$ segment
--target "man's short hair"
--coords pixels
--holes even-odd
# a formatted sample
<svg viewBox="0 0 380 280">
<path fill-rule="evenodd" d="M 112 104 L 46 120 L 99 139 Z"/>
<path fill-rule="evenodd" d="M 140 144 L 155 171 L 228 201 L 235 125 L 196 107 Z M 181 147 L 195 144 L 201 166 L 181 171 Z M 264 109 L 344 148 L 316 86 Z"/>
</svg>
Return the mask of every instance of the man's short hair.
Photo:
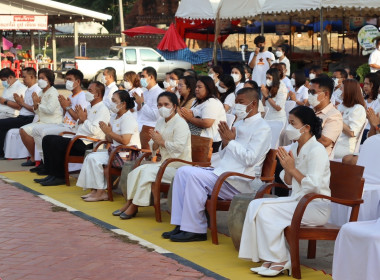
<svg viewBox="0 0 380 280">
<path fill-rule="evenodd" d="M 258 35 L 254 40 L 254 44 L 256 45 L 260 43 L 265 43 L 265 37 L 261 35 Z"/>
<path fill-rule="evenodd" d="M 70 70 L 66 72 L 66 76 L 69 75 L 70 75 L 74 76 L 75 80 L 80 80 L 80 83 L 82 83 L 84 76 L 82 72 L 80 70 L 76 69 L 70 69 Z"/>
<path fill-rule="evenodd" d="M 25 68 L 21 71 L 26 72 L 26 74 L 31 76 L 36 77 L 37 73 L 35 69 L 32 67 L 27 67 Z"/>
<path fill-rule="evenodd" d="M 10 76 L 15 77 L 16 77 L 15 73 L 9 68 L 3 68 L 0 72 L 0 78 L 9 78 Z"/>
<path fill-rule="evenodd" d="M 337 69 L 333 72 L 339 72 L 342 78 L 346 79 L 348 78 L 348 74 L 346 70 L 344 69 L 338 68 L 340 69 Z"/>
<path fill-rule="evenodd" d="M 258 106 L 259 99 L 259 95 L 258 91 L 254 88 L 249 88 L 243 88 L 239 90 L 238 91 L 236 94 L 237 96 L 243 94 L 245 94 L 251 102 L 252 101 L 256 101 L 256 102 Z"/>
<path fill-rule="evenodd" d="M 92 82 L 91 83 L 91 84 L 95 84 L 96 89 L 98 93 L 100 93 L 102 97 L 104 97 L 105 89 L 105 88 L 104 84 L 98 81 L 94 81 Z"/>
<path fill-rule="evenodd" d="M 115 82 L 117 79 L 116 74 L 116 70 L 112 67 L 107 67 L 103 70 L 106 71 L 108 75 L 112 76 Z"/>
<path fill-rule="evenodd" d="M 331 98 L 334 88 L 334 83 L 332 79 L 328 77 L 324 76 L 320 77 L 318 77 L 314 79 L 311 80 L 312 85 L 313 84 L 317 84 L 321 89 L 326 90 L 328 91 L 329 95 L 330 99 Z"/>
<path fill-rule="evenodd" d="M 157 80 L 157 74 L 156 70 L 152 67 L 149 66 L 149 67 L 142 68 L 144 69 L 141 71 L 147 71 L 145 72 L 149 75 L 147 76 L 153 76 L 155 81 Z"/>
<path fill-rule="evenodd" d="M 38 75 L 43 74 L 45 75 L 49 82 L 50 86 L 53 86 L 54 84 L 55 79 L 55 75 L 53 71 L 51 69 L 47 68 L 43 68 L 38 71 Z"/>
</svg>

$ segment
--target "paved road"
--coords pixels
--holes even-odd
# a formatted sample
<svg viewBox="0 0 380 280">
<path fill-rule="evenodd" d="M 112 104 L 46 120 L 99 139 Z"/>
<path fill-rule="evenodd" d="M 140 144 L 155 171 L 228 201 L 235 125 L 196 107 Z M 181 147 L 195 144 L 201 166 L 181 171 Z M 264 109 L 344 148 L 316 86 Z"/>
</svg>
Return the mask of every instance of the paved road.
<svg viewBox="0 0 380 280">
<path fill-rule="evenodd" d="M 111 280 L 132 279 L 165 279 L 169 280 L 184 279 L 212 279 L 193 269 L 180 264 L 175 260 L 147 250 L 138 245 L 129 243 L 118 238 L 110 232 L 96 226 L 92 223 L 71 214 L 37 197 L 32 194 L 0 181 L 0 277 L 4 280 L 45 280 L 70 280 L 86 280 L 107 279 Z"/>
</svg>

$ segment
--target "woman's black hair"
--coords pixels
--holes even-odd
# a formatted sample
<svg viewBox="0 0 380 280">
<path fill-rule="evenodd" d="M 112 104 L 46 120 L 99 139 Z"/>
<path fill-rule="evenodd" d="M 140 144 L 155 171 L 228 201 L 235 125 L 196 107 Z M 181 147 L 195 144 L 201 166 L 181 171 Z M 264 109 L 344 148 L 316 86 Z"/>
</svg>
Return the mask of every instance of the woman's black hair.
<svg viewBox="0 0 380 280">
<path fill-rule="evenodd" d="M 185 71 L 185 70 L 180 68 L 176 68 L 172 70 L 173 71 L 169 73 L 172 74 L 176 75 L 178 79 L 183 76 L 183 75 Z"/>
<path fill-rule="evenodd" d="M 279 89 L 280 83 L 280 71 L 276 68 L 271 68 L 265 73 L 272 77 L 272 86 L 270 87 L 267 86 L 270 92 L 272 97 L 274 97 L 276 96 Z"/>
<path fill-rule="evenodd" d="M 126 109 L 133 109 L 135 106 L 135 101 L 134 103 L 135 98 L 130 96 L 130 94 L 125 90 L 118 90 L 113 93 L 118 95 L 121 102 L 125 102 L 126 104 Z"/>
<path fill-rule="evenodd" d="M 198 76 L 196 72 L 192 69 L 187 69 L 184 73 L 184 75 L 186 71 L 189 75 L 187 76 L 191 76 L 195 78 L 196 79 L 198 79 Z"/>
<path fill-rule="evenodd" d="M 297 89 L 304 85 L 306 82 L 306 76 L 303 70 L 298 70 L 294 72 L 295 78 L 295 86 Z"/>
<path fill-rule="evenodd" d="M 219 98 L 223 104 L 226 98 L 230 93 L 235 92 L 236 86 L 234 81 L 232 77 L 233 76 L 227 75 L 223 75 L 220 77 L 220 81 L 227 87 L 227 91 L 224 93 L 220 93 L 220 97 Z"/>
<path fill-rule="evenodd" d="M 193 106 L 203 103 L 203 102 L 208 100 L 210 98 L 216 98 L 217 96 L 217 90 L 215 86 L 214 80 L 211 77 L 207 76 L 199 76 L 198 81 L 202 82 L 204 84 L 206 91 L 206 97 L 203 99 L 202 100 L 196 99 L 196 101 Z"/>
<path fill-rule="evenodd" d="M 231 70 L 231 72 L 233 68 L 237 69 L 240 73 L 241 74 L 241 78 L 240 82 L 243 83 L 245 82 L 245 72 L 243 66 L 239 64 L 236 64 L 232 66 Z"/>
<path fill-rule="evenodd" d="M 173 105 L 179 106 L 178 98 L 177 98 L 176 94 L 175 94 L 171 92 L 165 91 L 161 93 L 157 98 L 157 103 L 158 101 L 161 97 L 167 97 Z"/>
<path fill-rule="evenodd" d="M 190 91 L 186 99 L 186 101 L 183 96 L 180 96 L 180 101 L 183 107 L 183 105 L 184 105 L 190 100 L 195 97 L 195 89 L 197 80 L 192 76 L 183 76 L 179 78 L 179 80 L 183 80 L 186 87 L 190 89 Z"/>
<path fill-rule="evenodd" d="M 51 69 L 47 68 L 43 68 L 38 71 L 38 77 L 40 74 L 44 74 L 46 77 L 50 85 L 50 86 L 54 86 L 55 76 L 54 72 Z"/>
<path fill-rule="evenodd" d="M 314 111 L 314 110 L 309 107 L 305 106 L 297 106 L 290 111 L 289 114 L 291 114 L 298 118 L 302 123 L 304 125 L 309 125 L 310 127 L 310 133 L 316 137 L 316 140 L 320 138 L 322 134 L 322 120 L 318 117 L 316 115 Z"/>
<path fill-rule="evenodd" d="M 364 77 L 368 79 L 370 83 L 372 83 L 371 95 L 372 100 L 376 100 L 378 97 L 378 92 L 380 84 L 379 81 L 378 75 L 375 73 L 369 73 Z M 370 95 L 367 95 L 363 98 L 367 99 L 371 96 Z"/>
</svg>

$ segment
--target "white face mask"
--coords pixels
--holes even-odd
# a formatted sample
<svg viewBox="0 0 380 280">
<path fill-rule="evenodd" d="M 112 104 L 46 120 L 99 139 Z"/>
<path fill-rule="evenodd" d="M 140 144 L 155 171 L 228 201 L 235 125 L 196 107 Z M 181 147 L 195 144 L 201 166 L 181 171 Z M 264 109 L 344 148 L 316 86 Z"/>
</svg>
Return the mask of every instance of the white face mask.
<svg viewBox="0 0 380 280">
<path fill-rule="evenodd" d="M 171 87 L 175 88 L 177 85 L 177 81 L 172 79 L 171 78 L 169 83 Z"/>
<path fill-rule="evenodd" d="M 125 89 L 128 90 L 132 89 L 132 84 L 129 82 L 124 81 L 123 84 Z"/>
<path fill-rule="evenodd" d="M 309 79 L 311 80 L 316 78 L 316 74 L 312 73 L 309 74 Z"/>
<path fill-rule="evenodd" d="M 320 104 L 320 101 L 318 99 L 318 94 L 313 94 L 315 95 L 309 94 L 308 95 L 308 101 L 310 105 L 314 108 Z"/>
<path fill-rule="evenodd" d="M 163 85 L 166 90 L 168 87 L 170 87 L 170 83 L 169 83 L 165 81 L 163 81 Z"/>
<path fill-rule="evenodd" d="M 117 104 L 113 102 L 110 104 L 109 110 L 113 113 L 118 113 L 119 109 L 116 107 L 120 104 Z"/>
<path fill-rule="evenodd" d="M 294 87 L 296 85 L 295 80 L 294 78 L 291 78 L 291 85 Z"/>
<path fill-rule="evenodd" d="M 66 83 L 66 89 L 70 91 L 72 91 L 74 89 L 73 84 L 74 86 L 74 82 L 69 80 L 67 80 Z"/>
<path fill-rule="evenodd" d="M 5 80 L 6 81 L 2 81 L 2 84 L 4 88 L 8 88 L 9 87 L 9 83 Z"/>
<path fill-rule="evenodd" d="M 224 88 L 219 85 L 218 84 L 217 88 L 220 93 L 224 93 L 228 90 Z"/>
<path fill-rule="evenodd" d="M 251 111 L 251 110 L 248 112 L 246 112 L 247 108 L 252 102 L 247 105 L 241 104 L 235 104 L 234 109 L 235 114 L 239 120 L 244 119 L 246 118 Z"/>
<path fill-rule="evenodd" d="M 87 91 L 88 92 L 85 92 L 86 101 L 91 103 L 95 98 L 93 94 Z"/>
<path fill-rule="evenodd" d="M 148 82 L 146 78 L 141 78 L 140 81 L 142 87 L 145 88 L 148 86 Z"/>
<path fill-rule="evenodd" d="M 270 87 L 273 85 L 273 81 L 268 79 L 266 80 L 266 84 L 269 88 Z"/>
<path fill-rule="evenodd" d="M 101 76 L 101 83 L 106 84 L 106 82 L 107 82 L 105 77 L 104 74 Z"/>
<path fill-rule="evenodd" d="M 283 56 L 283 52 L 281 51 L 276 51 L 275 55 L 277 56 L 275 57 L 282 57 Z"/>
<path fill-rule="evenodd" d="M 288 124 L 286 128 L 285 129 L 286 136 L 287 136 L 289 140 L 294 141 L 300 140 L 299 139 L 303 133 L 300 132 L 300 130 L 301 129 L 305 126 L 302 126 L 300 129 L 298 129 L 293 126 L 294 125 Z"/>
<path fill-rule="evenodd" d="M 159 108 L 159 110 L 158 110 L 161 117 L 165 118 L 165 119 L 171 116 L 172 112 L 172 109 L 174 108 L 169 108 L 162 106 L 164 107 Z"/>
<path fill-rule="evenodd" d="M 250 74 L 248 73 L 246 73 L 245 76 L 246 80 L 250 78 Z"/>
<path fill-rule="evenodd" d="M 207 75 L 212 78 L 214 81 L 214 78 L 215 74 L 213 73 Z"/>
<path fill-rule="evenodd" d="M 38 86 L 42 89 L 46 88 L 48 86 L 48 82 L 46 80 L 40 79 L 38 81 Z"/>
<path fill-rule="evenodd" d="M 240 81 L 241 79 L 241 75 L 239 74 L 233 73 L 235 74 L 231 74 L 231 78 L 232 76 L 235 83 L 236 83 Z"/>
<path fill-rule="evenodd" d="M 334 83 L 334 87 L 337 87 L 339 84 L 339 79 L 337 78 L 333 78 Z"/>
</svg>

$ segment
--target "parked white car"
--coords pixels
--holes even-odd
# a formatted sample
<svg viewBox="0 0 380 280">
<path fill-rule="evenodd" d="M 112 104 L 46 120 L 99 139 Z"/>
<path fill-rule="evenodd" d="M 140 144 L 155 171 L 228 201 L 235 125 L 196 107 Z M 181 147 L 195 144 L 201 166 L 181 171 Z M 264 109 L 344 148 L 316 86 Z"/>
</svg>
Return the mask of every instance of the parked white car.
<svg viewBox="0 0 380 280">
<path fill-rule="evenodd" d="M 67 59 L 65 58 L 61 59 L 62 67 L 62 71 L 59 72 L 64 75 L 69 70 L 73 68 L 79 69 L 83 74 L 85 83 L 89 81 L 97 79 L 98 74 L 106 67 L 113 67 L 116 71 L 118 81 L 122 81 L 124 73 L 128 71 L 140 72 L 144 68 L 150 66 L 156 69 L 157 73 L 157 80 L 162 82 L 165 78 L 165 74 L 176 68 L 190 69 L 192 67 L 191 63 L 177 60 L 167 60 L 154 49 L 147 47 L 141 47 L 129 46 L 125 47 L 119 46 L 112 46 L 108 56 L 105 60 L 99 59 Z"/>
</svg>

